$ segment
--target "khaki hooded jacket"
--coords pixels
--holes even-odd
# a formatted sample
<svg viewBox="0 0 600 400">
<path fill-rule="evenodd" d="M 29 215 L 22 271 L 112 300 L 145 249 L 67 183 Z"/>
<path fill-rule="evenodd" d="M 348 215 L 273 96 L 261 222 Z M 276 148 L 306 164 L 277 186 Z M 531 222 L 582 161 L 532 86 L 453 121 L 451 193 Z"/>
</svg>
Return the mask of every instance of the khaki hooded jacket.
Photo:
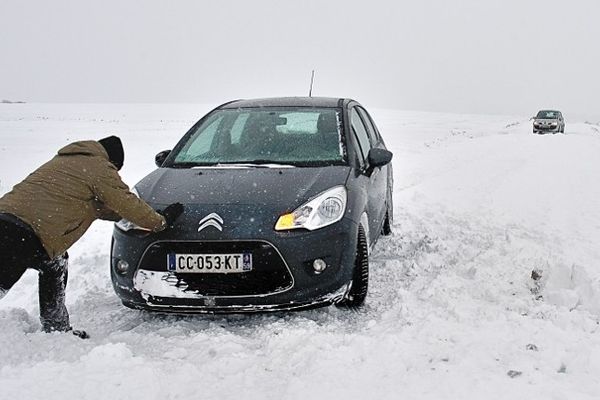
<svg viewBox="0 0 600 400">
<path fill-rule="evenodd" d="M 31 227 L 39 238 L 51 259 L 62 254 L 85 233 L 95 219 L 115 220 L 124 218 L 144 228 L 154 231 L 160 231 L 166 227 L 165 219 L 147 204 L 132 193 L 120 177 L 116 167 L 109 161 L 109 157 L 103 146 L 95 141 L 82 141 L 72 143 L 61 149 L 55 157 L 32 173 L 28 177 L 0 199 L 0 212 L 13 214 Z"/>
</svg>

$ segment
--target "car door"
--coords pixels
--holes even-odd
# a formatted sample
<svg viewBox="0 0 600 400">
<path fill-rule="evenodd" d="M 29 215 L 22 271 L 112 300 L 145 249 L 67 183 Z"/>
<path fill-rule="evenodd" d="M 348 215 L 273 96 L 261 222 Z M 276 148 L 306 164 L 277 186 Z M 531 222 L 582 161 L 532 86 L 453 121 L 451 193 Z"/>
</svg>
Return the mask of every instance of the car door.
<svg viewBox="0 0 600 400">
<path fill-rule="evenodd" d="M 380 171 L 374 171 L 370 174 L 366 174 L 369 168 L 368 161 L 368 154 L 372 146 L 372 140 L 369 136 L 367 128 L 361 116 L 357 107 L 350 108 L 349 114 L 352 130 L 355 136 L 359 149 L 359 156 L 364 179 L 365 189 L 367 196 L 367 205 L 366 209 L 369 219 L 368 223 L 369 237 L 369 243 L 372 243 L 378 236 L 378 231 L 382 220 L 380 216 L 382 203 L 385 203 L 385 188 L 383 192 L 378 189 Z"/>
<path fill-rule="evenodd" d="M 388 165 L 379 168 L 375 168 L 370 178 L 371 180 L 371 188 L 373 199 L 372 198 L 374 212 L 373 216 L 377 223 L 377 234 L 382 225 L 386 212 L 386 202 L 391 200 L 388 195 L 388 177 L 391 167 L 389 163 Z M 356 108 L 365 124 L 372 148 L 386 148 L 373 121 L 368 113 L 364 108 L 357 106 Z"/>
</svg>

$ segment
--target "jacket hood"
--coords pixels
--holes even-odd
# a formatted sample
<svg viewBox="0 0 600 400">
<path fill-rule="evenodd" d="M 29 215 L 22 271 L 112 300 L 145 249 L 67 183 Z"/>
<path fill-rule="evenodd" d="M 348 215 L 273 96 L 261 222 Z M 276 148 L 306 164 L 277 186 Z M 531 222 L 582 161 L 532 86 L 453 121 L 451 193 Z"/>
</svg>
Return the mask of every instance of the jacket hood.
<svg viewBox="0 0 600 400">
<path fill-rule="evenodd" d="M 122 167 L 124 162 L 124 151 L 121 139 L 114 135 L 98 140 L 98 143 L 104 148 L 108 155 L 110 161 L 119 171 Z"/>
<path fill-rule="evenodd" d="M 96 141 L 90 140 L 88 141 L 82 141 L 74 142 L 60 149 L 58 152 L 59 155 L 81 155 L 98 156 L 103 158 L 109 160 L 108 154 L 102 145 Z"/>
</svg>

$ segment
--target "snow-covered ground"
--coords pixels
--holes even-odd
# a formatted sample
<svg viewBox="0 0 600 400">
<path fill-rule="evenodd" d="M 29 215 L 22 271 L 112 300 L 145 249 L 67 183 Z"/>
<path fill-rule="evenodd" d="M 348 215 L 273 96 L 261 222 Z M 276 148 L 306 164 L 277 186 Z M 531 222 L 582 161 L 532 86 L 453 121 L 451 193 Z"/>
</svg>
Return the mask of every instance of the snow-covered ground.
<svg viewBox="0 0 600 400">
<path fill-rule="evenodd" d="M 86 329 L 93 337 L 85 342 L 70 335 L 40 333 L 38 319 L 36 274 L 30 271 L 0 303 L 0 399 L 314 399 L 599 399 L 600 391 L 600 125 L 567 120 L 566 135 L 533 135 L 528 118 L 371 110 L 390 148 L 395 153 L 395 235 L 380 240 L 372 255 L 370 293 L 365 308 L 356 312 L 331 307 L 312 311 L 248 316 L 158 316 L 123 308 L 110 286 L 108 258 L 111 223 L 96 222 L 82 240 L 72 248 L 68 300 L 74 327 Z M 0 104 L 0 194 L 4 193 L 69 141 L 120 135 L 126 147 L 125 180 L 131 185 L 154 168 L 153 159 L 158 151 L 170 148 L 190 125 L 211 108 L 207 105 L 94 105 Z"/>
</svg>

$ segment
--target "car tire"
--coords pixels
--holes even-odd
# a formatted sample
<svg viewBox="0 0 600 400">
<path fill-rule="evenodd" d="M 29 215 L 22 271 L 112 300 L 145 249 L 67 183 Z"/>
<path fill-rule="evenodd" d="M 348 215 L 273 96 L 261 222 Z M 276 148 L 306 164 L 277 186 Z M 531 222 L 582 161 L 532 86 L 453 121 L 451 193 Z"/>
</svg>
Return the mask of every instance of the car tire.
<svg viewBox="0 0 600 400">
<path fill-rule="evenodd" d="M 369 272 L 368 251 L 368 243 L 365 232 L 361 224 L 359 225 L 358 234 L 356 254 L 351 288 L 350 289 L 345 299 L 340 304 L 340 305 L 351 308 L 356 308 L 363 305 L 367 295 L 368 289 Z"/>
</svg>

